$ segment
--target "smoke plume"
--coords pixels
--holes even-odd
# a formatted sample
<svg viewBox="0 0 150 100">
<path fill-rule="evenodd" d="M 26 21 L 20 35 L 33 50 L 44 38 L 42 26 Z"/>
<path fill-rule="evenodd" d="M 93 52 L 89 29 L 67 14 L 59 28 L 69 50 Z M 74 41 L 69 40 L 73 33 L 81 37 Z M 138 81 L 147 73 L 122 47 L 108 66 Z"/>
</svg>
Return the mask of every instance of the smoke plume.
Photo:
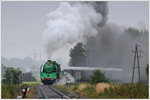
<svg viewBox="0 0 150 100">
<path fill-rule="evenodd" d="M 47 23 L 47 27 L 45 31 L 43 32 L 42 37 L 44 46 L 47 53 L 48 57 L 51 57 L 53 54 L 54 53 L 60 50 L 67 50 L 62 48 L 68 48 L 68 52 L 71 46 L 72 47 L 78 42 L 82 42 L 85 44 L 88 38 L 96 36 L 98 33 L 97 28 L 104 25 L 107 19 L 107 13 L 108 11 L 106 2 L 70 2 L 72 3 L 65 2 L 61 2 L 58 8 L 54 11 L 49 13 L 47 16 L 49 18 Z"/>
<path fill-rule="evenodd" d="M 88 66 L 103 67 L 118 68 L 122 68 L 124 71 L 119 75 L 115 73 L 115 75 L 111 74 L 110 75 L 109 77 L 111 77 L 124 76 L 119 78 L 125 82 L 129 82 L 131 78 L 134 53 L 133 55 L 132 50 L 137 42 L 138 45 L 139 44 L 143 52 L 140 61 L 141 66 L 143 69 L 141 68 L 141 76 L 144 77 L 146 76 L 144 71 L 145 71 L 146 64 L 148 63 L 148 32 L 143 32 L 142 34 L 138 35 L 138 34 L 135 36 L 123 30 L 125 29 L 114 24 L 106 23 L 108 18 L 107 19 L 108 11 L 107 2 L 61 2 L 58 8 L 52 12 L 51 12 L 46 16 L 49 18 L 47 23 L 47 27 L 45 31 L 43 32 L 42 37 L 44 46 L 48 56 L 48 58 L 54 57 L 54 54 L 57 54 L 56 58 L 61 58 L 67 62 L 69 62 L 69 51 L 76 43 L 81 42 L 86 46 L 88 59 Z M 134 75 L 137 76 L 139 75 Z"/>
<path fill-rule="evenodd" d="M 123 69 L 123 71 L 120 76 L 123 76 L 119 78 L 125 82 L 131 82 L 131 78 L 133 69 L 134 54 L 135 53 L 131 52 L 135 50 L 135 44 L 137 44 L 140 46 L 138 51 L 142 51 L 142 53 L 139 52 L 139 55 L 141 55 L 140 60 L 140 68 L 142 80 L 146 80 L 146 74 L 145 69 L 148 63 L 148 31 L 142 32 L 139 33 L 141 34 L 136 33 L 132 33 L 123 30 L 125 29 L 114 24 L 108 23 L 103 27 L 98 29 L 98 35 L 97 33 L 96 37 L 92 37 L 88 39 L 86 44 L 88 59 L 89 66 L 101 67 L 110 68 L 119 68 Z M 139 72 L 135 72 L 135 79 L 137 82 L 138 78 L 138 73 Z M 119 76 L 118 75 L 116 72 L 115 77 Z M 136 63 L 136 68 L 137 66 L 137 61 Z M 112 75 L 108 77 L 112 77 Z M 137 71 L 137 67 L 136 70 Z"/>
</svg>

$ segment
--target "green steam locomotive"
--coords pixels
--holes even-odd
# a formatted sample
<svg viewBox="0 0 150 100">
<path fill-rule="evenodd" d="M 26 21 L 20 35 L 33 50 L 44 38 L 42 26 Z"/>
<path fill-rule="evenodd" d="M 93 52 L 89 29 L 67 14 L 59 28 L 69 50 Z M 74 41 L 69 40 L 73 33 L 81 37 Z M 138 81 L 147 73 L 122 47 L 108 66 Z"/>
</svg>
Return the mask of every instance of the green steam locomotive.
<svg viewBox="0 0 150 100">
<path fill-rule="evenodd" d="M 61 73 L 60 63 L 59 65 L 56 61 L 48 60 L 45 64 L 41 66 L 40 71 L 40 75 L 41 81 L 44 85 L 49 84 L 50 85 L 54 83 L 55 81 L 60 79 L 61 77 L 62 71 Z"/>
</svg>

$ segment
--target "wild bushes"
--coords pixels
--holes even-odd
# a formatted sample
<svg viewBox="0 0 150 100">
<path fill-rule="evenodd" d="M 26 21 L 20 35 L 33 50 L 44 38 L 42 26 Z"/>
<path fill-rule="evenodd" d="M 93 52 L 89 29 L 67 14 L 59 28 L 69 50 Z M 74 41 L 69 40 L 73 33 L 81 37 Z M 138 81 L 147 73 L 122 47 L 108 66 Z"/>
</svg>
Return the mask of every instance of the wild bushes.
<svg viewBox="0 0 150 100">
<path fill-rule="evenodd" d="M 146 98 L 150 97 L 148 95 L 149 93 L 148 88 L 149 90 L 148 84 L 142 83 L 127 83 L 129 84 L 112 85 L 108 88 L 106 88 L 105 87 L 104 92 L 99 93 L 96 91 L 96 87 L 94 85 L 90 85 L 85 88 L 84 90 L 81 91 L 79 91 L 83 93 L 84 92 L 88 98 Z"/>
<path fill-rule="evenodd" d="M 108 98 L 148 98 L 149 91 L 148 90 L 148 84 L 140 83 L 134 83 L 132 84 L 122 84 L 117 87 L 112 87 L 114 88 L 110 87 L 107 91 L 107 88 L 104 92 L 104 93 L 98 95 L 101 96 Z"/>
<path fill-rule="evenodd" d="M 19 92 L 20 85 L 11 85 L 13 86 L 9 85 L 6 85 L 2 84 L 2 93 L 1 91 L 2 95 L 2 98 L 17 98 L 18 90 Z"/>
<path fill-rule="evenodd" d="M 104 82 L 109 82 L 109 80 L 105 77 L 105 73 L 103 73 L 99 70 L 95 70 L 94 69 L 93 74 L 94 75 L 90 76 L 90 83 L 96 85 L 97 83 Z"/>
</svg>

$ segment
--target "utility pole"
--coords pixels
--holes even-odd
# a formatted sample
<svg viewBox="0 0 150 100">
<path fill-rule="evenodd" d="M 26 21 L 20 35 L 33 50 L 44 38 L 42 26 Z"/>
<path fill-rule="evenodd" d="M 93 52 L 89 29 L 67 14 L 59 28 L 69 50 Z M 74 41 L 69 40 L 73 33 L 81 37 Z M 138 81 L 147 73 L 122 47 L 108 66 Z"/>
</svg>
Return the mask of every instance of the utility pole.
<svg viewBox="0 0 150 100">
<path fill-rule="evenodd" d="M 19 84 L 21 84 L 22 78 L 22 73 L 19 77 Z"/>
<path fill-rule="evenodd" d="M 22 72 L 22 83 L 23 81 L 23 76 L 24 74 Z"/>
<path fill-rule="evenodd" d="M 13 70 L 11 68 L 10 72 L 11 82 L 11 86 L 13 83 Z"/>
<path fill-rule="evenodd" d="M 20 80 L 21 76 L 19 76 L 19 83 L 20 85 Z"/>
<path fill-rule="evenodd" d="M 87 63 L 86 66 L 88 67 L 89 66 L 88 63 L 89 63 L 88 58 L 88 50 L 86 50 L 86 58 L 87 56 L 86 60 L 87 58 L 86 63 Z"/>
<path fill-rule="evenodd" d="M 138 47 L 140 47 L 137 43 L 135 46 L 135 52 L 134 50 L 132 51 L 134 54 L 134 60 L 133 67 L 132 80 L 132 84 L 134 80 L 134 72 L 135 68 L 138 68 L 139 82 L 141 82 L 140 75 L 140 69 L 139 56 L 140 58 L 139 52 L 143 52 L 141 51 L 142 50 L 138 51 Z M 138 67 L 135 67 L 136 61 L 137 60 Z"/>
</svg>

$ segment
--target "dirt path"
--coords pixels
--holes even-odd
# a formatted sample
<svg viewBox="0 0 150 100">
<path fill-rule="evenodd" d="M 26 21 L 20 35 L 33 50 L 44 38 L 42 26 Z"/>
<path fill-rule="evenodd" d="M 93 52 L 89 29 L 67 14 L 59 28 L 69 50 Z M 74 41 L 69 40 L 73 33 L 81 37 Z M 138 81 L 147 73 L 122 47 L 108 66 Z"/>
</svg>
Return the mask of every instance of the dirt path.
<svg viewBox="0 0 150 100">
<path fill-rule="evenodd" d="M 38 96 L 38 86 L 30 86 L 29 89 L 29 91 L 27 91 L 26 96 L 26 98 L 31 98 L 31 99 L 39 97 Z"/>
</svg>

